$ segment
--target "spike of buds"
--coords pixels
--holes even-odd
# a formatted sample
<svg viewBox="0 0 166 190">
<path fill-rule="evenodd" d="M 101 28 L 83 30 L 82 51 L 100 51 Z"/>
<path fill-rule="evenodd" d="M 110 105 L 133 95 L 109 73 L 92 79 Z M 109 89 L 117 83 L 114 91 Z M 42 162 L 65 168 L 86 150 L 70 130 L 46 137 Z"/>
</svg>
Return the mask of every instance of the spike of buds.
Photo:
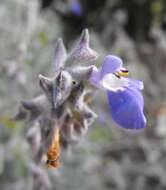
<svg viewBox="0 0 166 190">
<path fill-rule="evenodd" d="M 32 150 L 32 152 L 35 157 L 35 161 L 40 163 L 42 159 L 43 155 L 47 155 L 47 164 L 56 167 L 59 165 L 60 151 L 62 147 L 68 147 L 68 145 L 78 143 L 83 135 L 87 132 L 88 128 L 93 122 L 97 115 L 91 110 L 89 104 L 92 98 L 93 94 L 85 88 L 85 81 L 89 79 L 94 69 L 94 65 L 84 66 L 70 66 L 71 63 L 84 63 L 92 61 L 97 58 L 97 53 L 89 47 L 89 34 L 86 28 L 82 33 L 80 39 L 67 58 L 65 47 L 61 38 L 59 38 L 56 43 L 54 60 L 53 63 L 53 76 L 49 78 L 40 74 L 39 77 L 39 83 L 43 93 L 35 98 L 22 101 L 18 112 L 15 117 L 15 119 L 20 120 L 26 119 L 35 123 L 28 131 L 26 136 Z M 44 177 L 39 167 L 36 172 L 33 170 L 34 175 L 38 176 L 39 181 Z"/>
</svg>

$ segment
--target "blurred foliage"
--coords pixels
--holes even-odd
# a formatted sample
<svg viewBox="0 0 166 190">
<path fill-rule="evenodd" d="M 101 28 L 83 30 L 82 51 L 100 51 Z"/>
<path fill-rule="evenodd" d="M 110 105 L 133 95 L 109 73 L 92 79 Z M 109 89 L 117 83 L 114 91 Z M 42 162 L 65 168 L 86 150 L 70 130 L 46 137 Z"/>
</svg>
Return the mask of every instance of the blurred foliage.
<svg viewBox="0 0 166 190">
<path fill-rule="evenodd" d="M 12 118 L 6 115 L 2 115 L 0 118 L 0 123 L 5 126 L 9 128 L 15 128 L 16 127 L 16 123 L 11 119 Z"/>
<path fill-rule="evenodd" d="M 130 36 L 136 40 L 152 40 L 149 34 L 151 26 L 155 22 L 160 23 L 164 30 L 165 22 L 165 6 L 166 4 L 164 0 L 130 0 L 126 1 L 120 0 L 109 0 L 111 1 L 103 0 L 104 1 L 96 0 L 90 0 L 92 1 L 84 0 L 79 1 L 82 7 L 83 11 L 82 15 L 77 16 L 71 12 L 72 13 L 67 12 L 65 13 L 56 7 L 58 0 L 41 0 L 41 5 L 42 9 L 51 8 L 57 12 L 60 16 L 62 20 L 65 24 L 65 29 L 70 32 L 78 34 L 84 27 L 92 27 L 98 32 L 104 31 L 107 21 L 112 20 L 117 11 L 121 10 L 125 11 L 127 15 L 127 19 L 124 27 Z M 70 0 L 63 1 L 66 3 L 70 2 Z M 72 27 L 75 26 L 76 30 Z M 121 18 L 124 19 L 126 18 Z"/>
<path fill-rule="evenodd" d="M 97 124 L 96 123 L 95 128 L 94 127 L 90 134 L 90 140 L 93 142 L 103 143 L 104 142 L 109 142 L 110 140 L 110 143 L 112 138 L 111 136 L 110 129 L 106 128 L 108 127 L 102 126 L 100 125 L 102 124 Z"/>
</svg>

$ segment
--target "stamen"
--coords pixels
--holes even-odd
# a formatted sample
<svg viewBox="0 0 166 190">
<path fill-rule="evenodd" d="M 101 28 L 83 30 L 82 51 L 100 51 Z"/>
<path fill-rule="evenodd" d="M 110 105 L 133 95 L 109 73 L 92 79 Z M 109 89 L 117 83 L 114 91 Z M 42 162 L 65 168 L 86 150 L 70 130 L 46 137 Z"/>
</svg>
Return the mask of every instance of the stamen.
<svg viewBox="0 0 166 190">
<path fill-rule="evenodd" d="M 121 68 L 119 72 L 116 73 L 117 75 L 122 76 L 128 76 L 129 72 L 126 68 Z"/>
</svg>

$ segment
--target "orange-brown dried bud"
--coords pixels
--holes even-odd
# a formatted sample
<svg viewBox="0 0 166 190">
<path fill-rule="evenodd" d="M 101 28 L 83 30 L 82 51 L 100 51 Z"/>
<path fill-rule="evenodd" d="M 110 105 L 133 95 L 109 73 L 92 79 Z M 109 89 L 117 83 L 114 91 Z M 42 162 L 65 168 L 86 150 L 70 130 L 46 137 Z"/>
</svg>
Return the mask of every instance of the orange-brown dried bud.
<svg viewBox="0 0 166 190">
<path fill-rule="evenodd" d="M 60 165 L 60 154 L 61 150 L 60 145 L 60 131 L 58 127 L 56 127 L 54 131 L 54 132 L 51 144 L 50 145 L 48 148 L 47 154 L 47 158 L 46 163 L 48 167 L 59 167 Z"/>
</svg>

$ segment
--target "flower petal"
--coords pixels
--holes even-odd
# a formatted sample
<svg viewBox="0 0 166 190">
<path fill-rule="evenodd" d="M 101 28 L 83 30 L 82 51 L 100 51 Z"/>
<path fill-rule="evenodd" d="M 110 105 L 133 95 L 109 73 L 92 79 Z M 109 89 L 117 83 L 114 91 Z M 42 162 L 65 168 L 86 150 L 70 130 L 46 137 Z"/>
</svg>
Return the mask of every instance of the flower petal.
<svg viewBox="0 0 166 190">
<path fill-rule="evenodd" d="M 108 86 L 110 85 L 110 81 L 112 85 L 112 78 L 118 79 L 116 81 L 120 82 L 119 79 L 112 75 L 114 74 L 111 73 L 117 72 L 122 66 L 122 61 L 119 57 L 111 55 L 109 55 L 105 57 L 104 61 L 102 66 L 98 69 L 95 67 L 92 72 L 91 75 L 90 80 L 91 84 L 101 89 L 102 89 L 106 88 L 102 85 L 104 84 L 108 85 L 105 83 L 109 82 Z M 124 78 L 123 82 L 125 80 Z M 114 79 L 113 82 L 115 81 Z M 125 84 L 126 86 L 126 81 Z M 111 81 L 110 80 L 111 78 Z"/>
<path fill-rule="evenodd" d="M 114 91 L 107 91 L 109 106 L 111 111 L 112 117 L 117 124 L 123 128 L 130 129 L 137 129 L 144 128 L 146 125 L 146 119 L 144 115 L 143 110 L 144 103 L 142 95 L 137 89 L 133 88 L 129 87 L 131 88 L 126 88 L 122 90 Z"/>
<path fill-rule="evenodd" d="M 122 68 L 123 63 L 121 59 L 119 57 L 111 55 L 109 55 L 105 57 L 102 67 L 100 69 L 100 76 L 102 79 L 105 75 L 116 72 L 121 66 Z"/>
<path fill-rule="evenodd" d="M 126 78 L 126 80 L 128 80 L 129 85 L 139 90 L 143 90 L 144 89 L 144 85 L 143 82 L 138 80 Z"/>
<path fill-rule="evenodd" d="M 124 89 L 122 88 L 129 86 L 129 80 L 126 80 L 126 78 L 122 77 L 119 78 L 117 77 L 113 74 L 108 74 L 104 77 L 103 78 L 100 83 L 103 88 L 103 89 L 112 91 L 116 91 L 120 89 Z"/>
</svg>

